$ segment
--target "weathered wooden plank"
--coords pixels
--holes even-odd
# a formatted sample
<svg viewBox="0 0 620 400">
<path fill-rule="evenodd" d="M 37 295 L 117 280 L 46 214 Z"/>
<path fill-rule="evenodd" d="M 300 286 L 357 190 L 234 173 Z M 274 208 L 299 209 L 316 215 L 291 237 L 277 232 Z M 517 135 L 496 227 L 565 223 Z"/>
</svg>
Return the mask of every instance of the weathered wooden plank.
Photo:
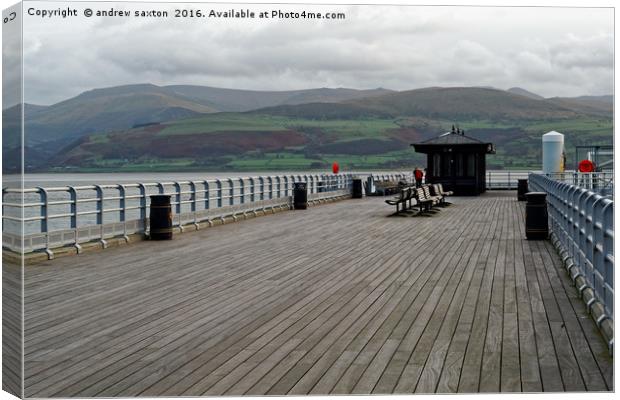
<svg viewBox="0 0 620 400">
<path fill-rule="evenodd" d="M 469 342 L 467 348 L 457 391 L 460 392 L 478 392 L 479 388 L 481 366 L 488 322 L 492 290 L 499 248 L 499 241 L 493 236 L 488 242 L 489 250 L 485 265 L 485 270 L 472 326 Z M 492 228 L 495 233 L 500 216 L 499 215 Z"/>
<path fill-rule="evenodd" d="M 469 339 L 483 276 L 485 268 L 485 260 L 491 247 L 487 245 L 487 241 L 491 239 L 494 232 L 490 229 L 483 229 L 479 237 L 476 250 L 469 261 L 475 266 L 474 275 L 466 296 L 458 323 L 450 345 L 436 391 L 442 393 L 455 393 L 458 389 L 461 372 Z M 497 220 L 497 215 L 498 209 L 495 207 L 489 215 L 490 221 L 483 220 L 479 223 L 480 227 L 488 227 L 491 221 Z"/>
<path fill-rule="evenodd" d="M 563 320 L 562 324 L 555 323 L 551 325 L 558 331 L 553 338 L 559 342 L 558 346 L 567 350 L 566 354 L 562 356 L 564 360 L 563 376 L 565 382 L 570 382 L 565 385 L 568 391 L 591 390 L 607 390 L 604 378 L 589 348 L 587 341 L 576 317 L 576 312 L 569 299 L 570 296 L 575 300 L 579 300 L 578 292 L 571 282 L 559 259 L 555 256 L 554 251 L 548 243 L 539 243 L 540 253 L 548 275 Z"/>
<path fill-rule="evenodd" d="M 534 327 L 542 386 L 543 391 L 564 391 L 556 350 L 554 345 L 549 323 L 547 309 L 547 304 L 542 293 L 546 287 L 541 275 L 541 270 L 540 257 L 536 256 L 536 245 L 524 242 L 524 251 L 528 256 L 525 261 L 527 277 L 531 280 L 529 284 L 532 314 L 533 323 Z"/>
<path fill-rule="evenodd" d="M 515 218 L 509 217 L 506 222 L 506 227 L 505 238 L 507 242 L 506 247 L 504 285 L 503 320 L 503 328 L 501 358 L 501 371 L 500 390 L 503 392 L 518 392 L 522 391 L 521 382 L 519 343 L 518 314 L 516 288 L 516 266 L 515 255 L 516 239 L 520 233 L 517 228 Z M 507 204 L 509 215 L 515 215 L 518 202 Z"/>
<path fill-rule="evenodd" d="M 523 240 L 519 241 L 515 241 L 515 278 L 517 305 L 520 365 L 521 385 L 522 390 L 526 392 L 538 392 L 542 391 L 542 384 L 540 376 L 537 351 L 532 313 L 528 275 L 526 271 L 526 259 L 529 255 L 524 254 Z M 515 224 L 516 237 L 525 238 L 524 215 L 524 208 L 517 206 L 515 210 L 516 219 Z"/>
</svg>

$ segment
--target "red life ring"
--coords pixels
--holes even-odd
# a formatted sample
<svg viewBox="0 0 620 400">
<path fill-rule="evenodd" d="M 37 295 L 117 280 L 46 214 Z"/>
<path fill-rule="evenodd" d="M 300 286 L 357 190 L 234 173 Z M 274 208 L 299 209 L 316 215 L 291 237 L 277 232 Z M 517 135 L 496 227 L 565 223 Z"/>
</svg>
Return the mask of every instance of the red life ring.
<svg viewBox="0 0 620 400">
<path fill-rule="evenodd" d="M 581 161 L 580 160 L 578 167 L 579 172 L 589 173 L 590 172 L 594 172 L 595 170 L 595 165 L 592 161 L 585 159 Z"/>
</svg>

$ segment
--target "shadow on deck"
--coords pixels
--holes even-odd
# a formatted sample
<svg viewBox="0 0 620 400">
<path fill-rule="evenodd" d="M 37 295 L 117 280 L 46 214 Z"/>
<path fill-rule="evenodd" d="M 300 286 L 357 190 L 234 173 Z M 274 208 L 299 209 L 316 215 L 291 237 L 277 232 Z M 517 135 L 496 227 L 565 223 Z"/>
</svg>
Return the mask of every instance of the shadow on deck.
<svg viewBox="0 0 620 400">
<path fill-rule="evenodd" d="M 428 218 L 387 218 L 393 210 L 378 197 L 344 201 L 300 211 L 287 212 L 179 236 L 171 242 L 140 242 L 135 245 L 27 266 L 25 276 L 25 396 L 87 396 L 285 394 L 542 391 L 612 391 L 613 361 L 601 336 L 569 280 L 550 242 L 524 240 L 524 204 L 517 202 L 514 192 L 488 193 L 478 198 L 455 198 L 453 205 Z"/>
</svg>

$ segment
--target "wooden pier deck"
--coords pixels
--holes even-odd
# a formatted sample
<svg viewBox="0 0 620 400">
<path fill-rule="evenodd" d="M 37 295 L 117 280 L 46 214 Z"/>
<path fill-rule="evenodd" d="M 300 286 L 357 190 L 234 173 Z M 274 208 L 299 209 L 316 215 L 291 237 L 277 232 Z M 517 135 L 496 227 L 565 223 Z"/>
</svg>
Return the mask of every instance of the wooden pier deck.
<svg viewBox="0 0 620 400">
<path fill-rule="evenodd" d="M 478 198 L 454 198 L 454 204 L 431 217 L 387 217 L 394 210 L 377 197 L 343 201 L 249 220 L 177 236 L 170 242 L 146 242 L 27 266 L 25 280 L 25 393 L 27 397 L 200 395 L 476 392 L 613 391 L 613 361 L 601 336 L 561 266 L 560 260 L 549 241 L 524 241 L 524 204 L 517 202 L 514 192 L 489 192 Z"/>
</svg>

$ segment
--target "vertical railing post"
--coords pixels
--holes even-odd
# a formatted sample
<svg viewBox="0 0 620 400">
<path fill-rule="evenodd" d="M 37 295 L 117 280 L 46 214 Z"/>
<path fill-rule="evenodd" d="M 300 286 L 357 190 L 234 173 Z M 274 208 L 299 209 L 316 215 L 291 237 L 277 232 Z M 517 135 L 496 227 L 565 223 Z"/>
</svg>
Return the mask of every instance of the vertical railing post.
<svg viewBox="0 0 620 400">
<path fill-rule="evenodd" d="M 205 210 L 209 210 L 210 208 L 210 189 L 208 180 L 204 180 L 203 182 L 204 190 L 205 190 L 204 195 L 204 204 Z"/>
<path fill-rule="evenodd" d="M 6 202 L 5 197 L 7 194 L 6 188 L 2 188 L 2 216 L 6 216 L 5 207 Z M 5 226 L 3 223 L 3 231 L 5 230 Z M 22 197 L 21 201 L 23 202 L 23 194 Z M 22 206 L 22 211 L 23 209 L 23 204 Z M 23 215 L 22 218 L 23 220 Z"/>
<path fill-rule="evenodd" d="M 147 203 L 146 188 L 144 184 L 140 183 L 138 185 L 140 195 L 139 202 L 139 208 L 140 218 L 143 224 L 143 232 L 146 233 L 147 227 Z"/>
<path fill-rule="evenodd" d="M 259 200 L 263 201 L 265 197 L 264 194 L 265 185 L 263 176 L 259 176 L 258 178 L 259 180 Z"/>
<path fill-rule="evenodd" d="M 235 205 L 234 204 L 234 183 L 232 179 L 230 178 L 227 179 L 228 185 L 228 193 L 229 199 L 228 204 L 231 206 Z"/>
<path fill-rule="evenodd" d="M 104 237 L 105 232 L 104 231 L 104 193 L 103 188 L 99 185 L 94 185 L 97 197 L 96 202 L 96 223 L 100 228 L 100 242 L 103 248 L 107 248 L 108 244 Z"/>
<path fill-rule="evenodd" d="M 199 228 L 197 214 L 197 189 L 196 184 L 194 181 L 190 181 L 189 184 L 191 193 L 190 195 L 191 197 L 190 210 L 192 214 L 193 218 L 193 223 L 197 231 Z"/>
<path fill-rule="evenodd" d="M 221 208 L 223 204 L 223 200 L 222 183 L 220 179 L 216 179 L 216 185 L 217 195 L 216 193 L 217 199 L 217 207 L 220 208 Z"/>
<path fill-rule="evenodd" d="M 209 182 L 208 180 L 203 180 L 204 190 L 205 190 L 204 195 L 204 206 L 206 211 L 207 209 L 206 218 L 207 222 L 209 226 L 213 226 L 213 223 L 211 219 L 210 212 L 207 210 L 210 210 L 211 206 L 210 200 L 211 198 L 211 194 Z"/>
<path fill-rule="evenodd" d="M 125 185 L 116 185 L 119 192 L 119 206 L 120 210 L 119 214 L 120 220 L 123 226 L 123 238 L 128 244 L 129 238 L 127 233 L 126 210 L 126 189 Z"/>
<path fill-rule="evenodd" d="M 599 256 L 600 251 L 597 245 L 602 237 L 598 237 L 598 232 L 602 230 L 598 219 L 598 213 L 599 207 L 604 197 L 593 195 L 588 199 L 588 209 L 587 209 L 589 225 L 588 240 L 588 244 L 586 256 L 592 264 L 593 279 L 592 282 L 595 294 L 602 295 L 604 290 L 603 278 L 604 274 L 602 262 Z"/>
<path fill-rule="evenodd" d="M 250 177 L 249 179 L 251 187 L 250 202 L 252 202 L 252 203 L 256 201 L 256 196 L 255 198 L 256 192 L 255 180 L 254 177 Z"/>
<path fill-rule="evenodd" d="M 577 260 L 579 264 L 583 274 L 587 274 L 587 270 L 584 270 L 585 261 L 585 255 L 582 250 L 585 249 L 586 235 L 586 218 L 584 208 L 585 202 L 585 198 L 588 192 L 584 189 L 582 189 L 579 196 L 578 201 L 577 209 L 578 217 L 578 222 L 577 251 L 579 256 Z M 591 282 L 591 276 L 587 276 L 587 280 Z"/>
<path fill-rule="evenodd" d="M 244 204 L 245 202 L 245 185 L 244 178 L 239 178 L 239 183 L 240 187 L 239 188 L 239 192 L 240 204 Z"/>
<path fill-rule="evenodd" d="M 45 252 L 50 260 L 54 258 L 54 255 L 51 249 L 50 238 L 48 220 L 49 222 L 49 197 L 48 193 L 46 189 L 41 187 L 36 187 L 39 192 L 41 205 L 40 210 L 40 228 L 41 232 L 45 234 L 46 242 Z"/>
<path fill-rule="evenodd" d="M 583 189 L 577 189 L 573 194 L 572 211 L 571 209 L 572 219 L 572 236 L 573 240 L 572 249 L 572 253 L 575 261 L 579 267 L 579 269 L 583 274 L 583 270 L 580 266 L 581 257 L 579 249 L 580 225 L 579 201 L 584 192 Z"/>
<path fill-rule="evenodd" d="M 257 215 L 256 192 L 256 182 L 254 177 L 250 177 L 248 178 L 250 185 L 250 197 L 251 209 L 255 218 Z"/>
<path fill-rule="evenodd" d="M 74 232 L 74 241 L 73 245 L 75 248 L 77 253 L 79 254 L 82 252 L 82 248 L 79 243 L 79 235 L 77 227 L 78 219 L 77 196 L 77 192 L 74 187 L 70 186 L 68 190 L 70 197 L 71 204 L 70 205 L 70 213 L 71 215 L 70 220 L 70 224 L 71 228 Z"/>
<path fill-rule="evenodd" d="M 178 221 L 178 225 L 181 232 L 185 231 L 184 230 L 182 222 L 182 211 L 181 206 L 182 208 L 182 202 L 181 185 L 180 183 L 175 181 L 173 185 L 175 189 L 175 211 Z"/>
<path fill-rule="evenodd" d="M 603 241 L 602 240 L 603 265 L 605 288 L 604 299 L 612 318 L 614 315 L 614 266 L 614 213 L 612 201 L 607 201 L 607 204 L 603 208 L 602 213 L 602 219 Z"/>
</svg>

